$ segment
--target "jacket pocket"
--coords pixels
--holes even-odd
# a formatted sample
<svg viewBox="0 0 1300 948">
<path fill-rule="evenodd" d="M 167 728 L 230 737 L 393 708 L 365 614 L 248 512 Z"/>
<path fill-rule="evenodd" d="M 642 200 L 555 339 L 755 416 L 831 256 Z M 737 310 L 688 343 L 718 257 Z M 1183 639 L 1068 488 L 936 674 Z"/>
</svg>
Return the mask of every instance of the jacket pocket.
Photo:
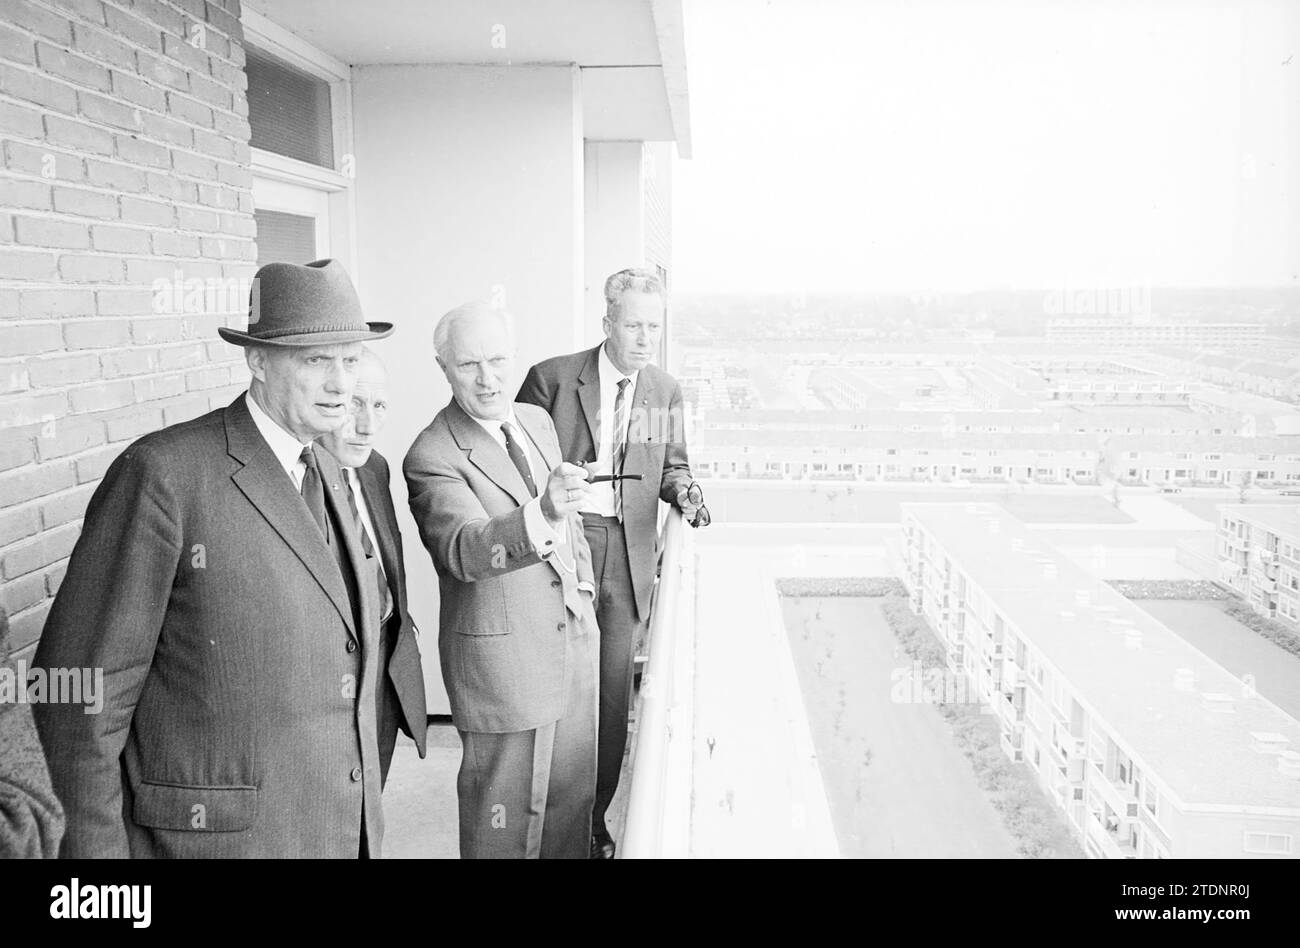
<svg viewBox="0 0 1300 948">
<path fill-rule="evenodd" d="M 144 782 L 136 786 L 132 817 L 138 825 L 161 829 L 201 832 L 226 832 L 248 830 L 257 817 L 257 787 L 237 786 L 212 787 L 170 785 Z"/>
<path fill-rule="evenodd" d="M 492 578 L 472 585 L 479 587 L 461 603 L 455 628 L 459 634 L 472 636 L 495 636 L 510 633 L 509 620 L 503 578 Z"/>
</svg>

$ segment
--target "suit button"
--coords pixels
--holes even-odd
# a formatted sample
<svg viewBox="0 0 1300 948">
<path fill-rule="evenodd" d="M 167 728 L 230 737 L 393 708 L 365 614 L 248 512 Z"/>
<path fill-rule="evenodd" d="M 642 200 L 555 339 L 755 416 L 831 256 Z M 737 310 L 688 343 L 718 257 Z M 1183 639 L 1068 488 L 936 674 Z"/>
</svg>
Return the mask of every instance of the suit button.
<svg viewBox="0 0 1300 948">
<path fill-rule="evenodd" d="M 562 622 L 557 623 L 557 631 L 561 631 L 561 632 L 565 631 L 566 627 L 566 623 Z"/>
<path fill-rule="evenodd" d="M 362 780 L 363 773 L 361 767 L 354 767 L 351 772 L 351 781 L 358 782 Z"/>
<path fill-rule="evenodd" d="M 352 653 L 356 651 L 357 647 L 356 642 L 353 640 L 349 639 L 346 645 L 346 650 L 348 653 Z"/>
<path fill-rule="evenodd" d="M 557 580 L 552 580 L 550 585 L 554 588 L 557 588 L 561 586 L 561 581 Z"/>
</svg>

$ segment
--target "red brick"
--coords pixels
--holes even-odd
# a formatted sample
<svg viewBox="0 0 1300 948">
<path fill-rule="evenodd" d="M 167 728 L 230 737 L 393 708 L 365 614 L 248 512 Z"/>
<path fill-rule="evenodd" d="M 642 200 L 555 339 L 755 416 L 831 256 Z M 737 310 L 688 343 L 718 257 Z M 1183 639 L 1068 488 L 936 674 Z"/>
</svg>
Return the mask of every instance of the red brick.
<svg viewBox="0 0 1300 948">
<path fill-rule="evenodd" d="M 97 225 L 90 228 L 94 249 L 100 251 L 124 253 L 149 253 L 149 231 L 115 226 Z"/>
<path fill-rule="evenodd" d="M 35 649 L 24 652 L 29 646 L 33 646 L 39 637 L 51 607 L 52 603 L 48 601 L 41 605 L 29 610 L 10 616 L 10 638 L 12 654 L 15 659 L 22 658 L 30 662 Z"/>
<path fill-rule="evenodd" d="M 66 79 L 79 85 L 106 91 L 110 88 L 110 83 L 108 69 L 102 65 L 79 55 L 39 42 L 36 49 L 38 64 L 43 71 Z"/>
<path fill-rule="evenodd" d="M 172 153 L 172 165 L 176 173 L 206 180 L 217 180 L 217 163 L 204 157 L 187 152 L 177 150 Z"/>
<path fill-rule="evenodd" d="M 158 408 L 143 409 L 129 408 L 115 411 L 106 418 L 107 435 L 110 442 L 133 440 L 145 434 L 164 427 L 162 410 Z"/>
<path fill-rule="evenodd" d="M 237 48 L 242 55 L 242 46 L 237 45 L 242 43 L 244 37 L 242 25 L 238 18 L 232 14 L 233 7 L 223 7 L 209 1 L 206 6 L 206 14 L 210 24 L 220 30 L 234 41 L 232 45 L 232 53 Z M 243 60 L 241 56 L 237 64 L 243 66 Z"/>
<path fill-rule="evenodd" d="M 157 376 L 150 378 L 133 380 L 133 385 L 135 396 L 137 402 L 147 402 L 171 398 L 185 393 L 183 374 L 165 376 Z"/>
<path fill-rule="evenodd" d="M 111 409 L 133 404 L 135 400 L 133 387 L 130 381 L 122 380 L 115 380 L 81 388 L 74 389 L 69 392 L 69 401 L 72 411 L 76 413 Z"/>
<path fill-rule="evenodd" d="M 162 85 L 182 91 L 190 91 L 190 74 L 175 62 L 141 52 L 137 52 L 138 74 L 142 77 Z"/>
<path fill-rule="evenodd" d="M 214 128 L 216 132 L 227 136 L 234 141 L 247 142 L 251 139 L 251 127 L 246 119 L 242 117 L 218 111 L 214 116 Z"/>
<path fill-rule="evenodd" d="M 4 177 L 0 179 L 0 206 L 25 209 L 48 210 L 51 206 L 51 188 L 48 182 Z"/>
<path fill-rule="evenodd" d="M 148 191 L 151 195 L 164 198 L 176 202 L 196 203 L 197 199 L 197 185 L 190 181 L 179 178 L 172 174 L 148 173 L 147 178 Z M 170 154 L 168 161 L 170 167 Z"/>
<path fill-rule="evenodd" d="M 44 532 L 37 537 L 8 548 L 0 562 L 0 570 L 6 581 L 34 572 L 68 557 L 72 551 L 80 532 L 80 524 L 68 524 Z"/>
<path fill-rule="evenodd" d="M 237 188 L 252 189 L 252 174 L 251 169 L 221 162 L 218 167 L 218 179 L 223 183 Z"/>
<path fill-rule="evenodd" d="M 40 281 L 53 281 L 57 275 L 57 256 L 52 253 L 7 250 L 0 254 L 0 279 Z"/>
<path fill-rule="evenodd" d="M 74 486 L 76 482 L 74 465 L 68 461 L 59 461 L 54 463 L 27 467 L 0 475 L 0 509 L 6 508 Z"/>
<path fill-rule="evenodd" d="M 178 225 L 182 230 L 216 232 L 220 230 L 220 220 L 218 214 L 210 211 L 182 207 L 177 209 Z"/>
<path fill-rule="evenodd" d="M 143 129 L 150 137 L 162 140 L 172 145 L 187 148 L 192 147 L 193 141 L 193 132 L 191 126 L 170 117 L 145 113 L 143 117 Z"/>
<path fill-rule="evenodd" d="M 157 369 L 157 361 L 154 353 L 148 350 L 132 349 L 124 349 L 104 354 L 101 358 L 102 375 L 106 380 L 151 373 Z M 110 440 L 116 440 L 110 431 Z"/>
<path fill-rule="evenodd" d="M 13 62 L 25 64 L 35 64 L 35 43 L 30 37 L 4 26 L 0 26 L 0 57 Z"/>
<path fill-rule="evenodd" d="M 71 27 L 66 17 L 46 10 L 26 0 L 16 3 L 6 3 L 5 16 L 9 23 L 66 45 L 71 42 Z"/>
<path fill-rule="evenodd" d="M 106 24 L 110 30 L 124 37 L 132 43 L 159 52 L 162 47 L 162 32 L 155 23 L 143 21 L 112 6 L 107 6 L 104 11 Z"/>
<path fill-rule="evenodd" d="M 213 126 L 213 113 L 211 108 L 183 95 L 170 91 L 167 95 L 168 111 L 173 117 L 202 127 L 209 128 Z"/>
<path fill-rule="evenodd" d="M 141 131 L 144 126 L 143 113 L 135 106 L 92 93 L 80 92 L 78 98 L 81 113 L 87 118 L 100 123 L 110 125 L 130 131 Z"/>
<path fill-rule="evenodd" d="M 16 217 L 15 222 L 15 232 L 18 243 L 42 247 L 51 247 L 73 249 L 87 249 L 90 244 L 85 224 L 36 218 Z"/>
<path fill-rule="evenodd" d="M 110 257 L 102 257 L 83 255 L 66 255 L 60 258 L 59 270 L 62 278 L 70 282 L 121 282 L 123 277 L 123 266 L 121 260 Z"/>
<path fill-rule="evenodd" d="M 95 484 L 86 484 L 52 496 L 41 503 L 41 516 L 43 528 L 47 530 L 67 523 L 83 519 L 86 508 L 96 486 Z"/>
<path fill-rule="evenodd" d="M 43 602 L 46 597 L 45 575 L 40 572 L 30 572 L 4 584 L 0 589 L 0 603 L 3 607 L 6 615 L 15 614 Z"/>
<path fill-rule="evenodd" d="M 165 34 L 163 38 L 163 55 L 175 60 L 182 64 L 186 69 L 203 73 L 208 73 L 208 55 L 205 50 L 197 48 L 189 42 L 190 32 L 186 31 L 183 36 Z"/>
<path fill-rule="evenodd" d="M 218 108 L 228 111 L 232 109 L 233 96 L 229 88 L 204 75 L 191 74 L 189 78 L 189 91 L 193 96 L 201 101 Z"/>
<path fill-rule="evenodd" d="M 12 170 L 36 175 L 49 176 L 62 182 L 77 181 L 84 179 L 85 174 L 83 161 L 78 157 L 62 153 L 56 153 L 45 147 L 26 144 L 10 140 L 5 142 L 5 155 L 6 167 Z"/>
<path fill-rule="evenodd" d="M 163 232 L 156 232 L 153 236 L 153 247 L 154 253 L 167 256 L 184 257 L 195 257 L 199 255 L 199 238 Z"/>
<path fill-rule="evenodd" d="M 155 345 L 180 341 L 180 320 L 173 315 L 156 318 L 136 319 L 132 321 L 132 335 L 136 345 Z"/>
<path fill-rule="evenodd" d="M 205 361 L 205 347 L 197 343 L 180 346 L 170 346 L 157 350 L 158 362 L 159 371 L 166 371 L 203 365 Z"/>
<path fill-rule="evenodd" d="M 36 139 L 42 138 L 44 128 L 40 112 L 14 103 L 2 102 L 0 106 L 0 127 L 4 128 L 7 134 Z"/>
<path fill-rule="evenodd" d="M 9 356 L 18 356 L 33 355 L 51 351 L 62 347 L 62 338 L 57 322 L 38 323 L 0 326 L 0 351 Z"/>
<path fill-rule="evenodd" d="M 52 392 L 28 393 L 17 399 L 10 399 L 5 409 L 6 420 L 11 427 L 19 427 L 25 425 L 42 425 L 51 424 L 67 414 L 68 399 L 66 392 L 61 390 Z"/>
<path fill-rule="evenodd" d="M 172 5 L 161 3 L 156 0 L 129 0 L 132 9 L 136 16 L 141 17 L 158 26 L 166 33 L 184 35 L 185 23 L 184 18 Z"/>
<path fill-rule="evenodd" d="M 160 168 L 170 168 L 170 155 L 167 147 L 156 143 L 139 139 L 133 136 L 117 135 L 115 139 L 116 154 L 119 158 L 133 163 Z"/>
<path fill-rule="evenodd" d="M 125 319 L 87 319 L 67 322 L 64 326 L 64 337 L 69 349 L 115 348 L 130 344 L 129 322 Z"/>
<path fill-rule="evenodd" d="M 71 149 L 109 156 L 113 153 L 113 135 L 106 130 L 56 116 L 46 115 L 46 132 L 48 140 L 52 143 L 66 146 Z"/>
<path fill-rule="evenodd" d="M 123 221 L 132 223 L 157 227 L 172 227 L 174 214 L 172 208 L 167 204 L 143 199 L 123 196 L 121 200 L 121 215 Z"/>
<path fill-rule="evenodd" d="M 76 475 L 78 483 L 86 483 L 102 478 L 107 469 L 127 445 L 123 443 L 99 449 L 76 459 L 75 463 Z"/>
<path fill-rule="evenodd" d="M 145 173 L 135 168 L 95 159 L 88 159 L 87 166 L 89 180 L 94 184 L 121 192 L 139 193 L 144 191 L 146 187 Z"/>
<path fill-rule="evenodd" d="M 98 25 L 104 24 L 104 16 L 103 3 L 98 0 L 46 0 L 54 5 L 67 9 L 83 19 Z M 74 30 L 74 37 L 79 41 L 81 24 L 76 24 L 77 30 Z"/>
<path fill-rule="evenodd" d="M 165 91 L 149 84 L 133 74 L 134 66 L 130 66 L 131 73 L 111 70 L 112 91 L 117 96 L 139 106 L 157 111 L 165 111 Z"/>
<path fill-rule="evenodd" d="M 99 377 L 100 367 L 98 356 L 92 354 L 73 353 L 49 357 L 32 359 L 26 364 L 33 387 L 64 386 L 79 382 L 88 381 Z"/>
<path fill-rule="evenodd" d="M 153 312 L 154 293 L 148 289 L 107 289 L 97 291 L 97 308 L 100 315 L 117 315 L 134 316 L 143 315 Z"/>
<path fill-rule="evenodd" d="M 207 395 L 195 395 L 180 400 L 168 403 L 164 408 L 164 422 L 169 426 L 193 419 L 210 411 Z"/>
<path fill-rule="evenodd" d="M 36 103 L 50 110 L 70 113 L 75 110 L 76 96 L 75 91 L 70 87 L 35 73 L 0 64 L 0 90 L 13 97 Z"/>
<path fill-rule="evenodd" d="M 194 147 L 204 154 L 228 161 L 234 159 L 236 148 L 236 143 L 223 135 L 213 133 L 203 129 L 194 129 Z M 215 172 L 212 177 L 216 177 Z"/>
<path fill-rule="evenodd" d="M 0 443 L 0 471 L 8 471 L 29 463 L 35 459 L 35 450 L 33 437 L 11 428 L 9 433 Z"/>
<path fill-rule="evenodd" d="M 66 187 L 55 187 L 53 191 L 54 199 L 54 209 L 60 213 L 106 219 L 116 218 L 118 211 L 117 197 L 110 193 Z"/>
<path fill-rule="evenodd" d="M 205 38 L 204 45 L 211 58 L 209 64 L 209 69 L 215 76 L 215 71 L 210 68 L 215 65 L 228 66 L 230 65 L 222 60 L 229 60 L 231 44 L 229 39 L 220 32 L 208 29 Z M 225 81 L 219 78 L 219 81 Z"/>
<path fill-rule="evenodd" d="M 135 67 L 135 54 L 133 48 L 99 29 L 92 28 L 82 24 L 74 24 L 75 47 L 86 55 L 132 71 Z"/>
<path fill-rule="evenodd" d="M 0 547 L 7 546 L 15 541 L 34 535 L 40 528 L 40 520 L 38 509 L 34 506 L 25 506 L 14 509 L 0 512 Z"/>
<path fill-rule="evenodd" d="M 247 78 L 245 70 L 222 59 L 229 59 L 229 52 L 219 53 L 213 48 L 214 57 L 209 64 L 209 72 L 216 81 L 235 90 L 241 94 L 245 93 L 247 88 Z M 219 56 L 223 58 L 215 58 Z"/>
<path fill-rule="evenodd" d="M 200 369 L 189 372 L 186 376 L 186 386 L 188 391 L 203 391 L 227 385 L 230 380 L 230 373 L 227 367 L 218 366 Z"/>
<path fill-rule="evenodd" d="M 52 290 L 22 290 L 20 307 L 23 316 L 43 318 L 51 316 L 82 316 L 94 313 L 93 294 L 87 290 L 61 288 Z"/>
<path fill-rule="evenodd" d="M 105 443 L 104 426 L 100 423 L 87 423 L 79 421 L 70 421 L 54 425 L 53 437 L 37 437 L 38 458 L 42 462 L 82 452 Z"/>
</svg>

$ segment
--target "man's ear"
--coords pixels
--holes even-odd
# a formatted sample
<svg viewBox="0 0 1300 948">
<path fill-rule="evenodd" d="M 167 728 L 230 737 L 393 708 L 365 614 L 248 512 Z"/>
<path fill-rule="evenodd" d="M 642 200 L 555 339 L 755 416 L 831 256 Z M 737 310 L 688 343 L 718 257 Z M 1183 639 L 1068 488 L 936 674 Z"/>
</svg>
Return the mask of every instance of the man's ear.
<svg viewBox="0 0 1300 948">
<path fill-rule="evenodd" d="M 267 354 L 262 346 L 250 346 L 245 349 L 246 362 L 252 377 L 260 382 L 265 382 L 266 372 L 266 360 Z"/>
</svg>

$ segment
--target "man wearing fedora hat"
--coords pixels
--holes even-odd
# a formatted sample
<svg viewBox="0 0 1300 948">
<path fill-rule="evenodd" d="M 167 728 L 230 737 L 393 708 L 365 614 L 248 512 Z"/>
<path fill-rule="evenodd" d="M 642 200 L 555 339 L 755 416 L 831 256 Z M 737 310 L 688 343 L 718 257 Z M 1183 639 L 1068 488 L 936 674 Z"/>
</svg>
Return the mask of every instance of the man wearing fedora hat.
<svg viewBox="0 0 1300 948">
<path fill-rule="evenodd" d="M 61 854 L 70 857 L 363 857 L 379 855 L 383 829 L 376 721 L 380 606 L 376 586 L 363 580 L 367 563 L 355 520 L 342 493 L 337 462 L 312 442 L 345 422 L 363 342 L 391 334 L 391 324 L 365 322 L 351 279 L 337 261 L 268 265 L 256 273 L 248 331 L 218 329 L 223 339 L 244 347 L 252 378 L 249 389 L 225 408 L 134 441 L 112 464 L 90 502 L 78 543 L 47 621 L 34 663 L 42 667 L 103 668 L 104 704 L 98 715 L 76 706 L 48 704 L 35 709 L 55 788 L 68 818 Z"/>
</svg>

